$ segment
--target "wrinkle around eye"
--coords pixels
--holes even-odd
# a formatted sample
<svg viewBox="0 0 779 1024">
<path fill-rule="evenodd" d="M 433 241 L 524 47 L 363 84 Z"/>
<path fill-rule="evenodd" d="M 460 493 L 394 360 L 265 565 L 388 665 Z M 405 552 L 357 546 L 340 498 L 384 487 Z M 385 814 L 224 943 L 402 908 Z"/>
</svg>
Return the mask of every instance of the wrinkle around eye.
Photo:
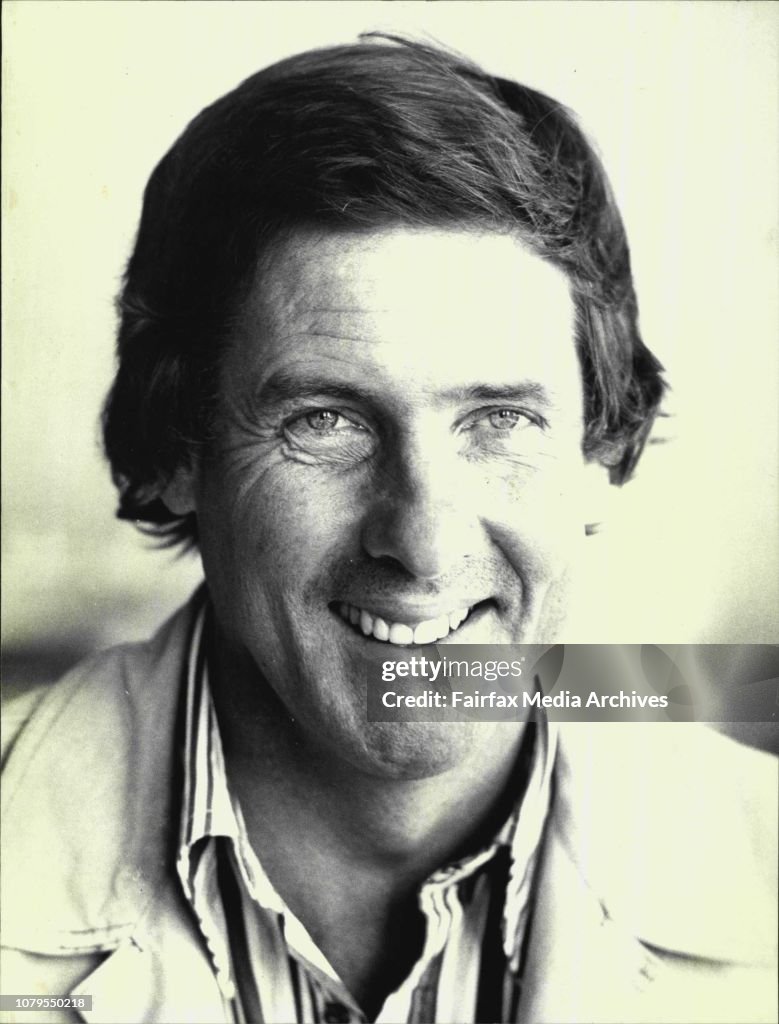
<svg viewBox="0 0 779 1024">
<path fill-rule="evenodd" d="M 319 466 L 334 466 L 348 468 L 364 463 L 374 453 L 375 444 L 369 433 L 365 431 L 365 441 L 358 442 L 354 437 L 339 439 L 336 443 L 315 440 L 304 441 L 286 433 L 283 434 L 282 453 L 286 459 L 294 460 L 306 465 Z"/>
<path fill-rule="evenodd" d="M 219 447 L 226 452 L 257 444 L 271 444 L 278 440 L 278 429 L 273 417 L 262 413 L 245 401 L 237 401 L 220 410 L 216 420 L 216 429 Z"/>
<path fill-rule="evenodd" d="M 374 453 L 377 443 L 377 438 L 371 429 L 350 416 L 336 409 L 323 408 L 304 411 L 288 420 L 281 428 L 280 435 L 283 439 L 285 455 L 312 464 L 352 465 L 363 462 Z M 332 422 L 319 429 L 316 418 L 326 413 L 334 417 Z"/>
<path fill-rule="evenodd" d="M 550 454 L 549 447 L 551 439 L 541 425 L 526 418 L 508 426 L 493 426 L 489 419 L 478 422 L 463 432 L 463 438 L 470 456 L 474 458 L 494 458 L 515 460 L 532 459 L 536 457 Z"/>
</svg>

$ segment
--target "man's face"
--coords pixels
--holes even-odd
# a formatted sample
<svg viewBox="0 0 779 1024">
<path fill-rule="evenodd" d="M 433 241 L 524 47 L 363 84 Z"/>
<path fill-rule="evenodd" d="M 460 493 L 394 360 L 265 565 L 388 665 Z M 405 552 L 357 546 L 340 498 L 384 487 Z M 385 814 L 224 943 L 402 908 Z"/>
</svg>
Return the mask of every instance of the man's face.
<svg viewBox="0 0 779 1024">
<path fill-rule="evenodd" d="M 193 483 L 204 567 L 225 644 L 258 669 L 257 686 L 270 685 L 304 735 L 317 745 L 370 772 L 419 775 L 440 771 L 472 749 L 474 739 L 464 726 L 366 722 L 364 659 L 371 646 L 389 656 L 410 643 L 547 643 L 557 638 L 569 563 L 585 531 L 578 498 L 582 471 L 582 390 L 573 337 L 573 306 L 565 277 L 508 236 L 460 231 L 395 229 L 372 234 L 299 234 L 275 250 L 257 279 L 224 359 L 221 408 L 214 439 L 202 456 Z"/>
</svg>

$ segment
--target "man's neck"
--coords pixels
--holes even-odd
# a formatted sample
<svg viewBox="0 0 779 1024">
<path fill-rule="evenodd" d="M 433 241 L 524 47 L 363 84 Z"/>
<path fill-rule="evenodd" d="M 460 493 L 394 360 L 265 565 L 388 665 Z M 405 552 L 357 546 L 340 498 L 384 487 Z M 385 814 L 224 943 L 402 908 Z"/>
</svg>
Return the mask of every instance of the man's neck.
<svg viewBox="0 0 779 1024">
<path fill-rule="evenodd" d="M 268 844 L 259 833 L 271 830 L 278 834 L 316 835 L 335 856 L 400 878 L 409 875 L 424 878 L 442 864 L 479 847 L 505 819 L 517 795 L 516 786 L 511 784 L 523 733 L 521 723 L 476 723 L 471 749 L 463 759 L 445 771 L 421 778 L 390 778 L 364 772 L 308 741 L 265 683 L 245 685 L 232 676 L 228 686 L 222 673 L 212 685 L 231 786 L 239 793 L 242 810 L 261 846 Z"/>
<path fill-rule="evenodd" d="M 239 800 L 251 844 L 269 878 L 289 908 L 300 919 L 366 1012 L 379 1008 L 385 996 L 402 981 L 421 951 L 424 932 L 416 898 L 419 887 L 434 870 L 480 847 L 494 835 L 514 804 L 519 783 L 513 777 L 522 736 L 521 725 L 481 723 L 467 757 L 447 770 L 425 778 L 401 779 L 368 774 L 308 742 L 266 683 L 235 671 L 226 658 L 215 658 L 213 688 L 230 785 Z M 394 962 L 387 959 L 388 948 L 404 951 Z"/>
</svg>

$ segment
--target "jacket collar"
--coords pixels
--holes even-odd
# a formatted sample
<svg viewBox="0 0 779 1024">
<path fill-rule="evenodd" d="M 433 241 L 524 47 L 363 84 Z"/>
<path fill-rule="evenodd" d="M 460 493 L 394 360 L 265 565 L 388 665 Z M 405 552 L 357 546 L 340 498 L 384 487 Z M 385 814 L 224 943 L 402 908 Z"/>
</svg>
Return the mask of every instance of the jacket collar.
<svg viewBox="0 0 779 1024">
<path fill-rule="evenodd" d="M 575 724 L 561 730 L 555 809 L 550 822 L 555 842 L 565 851 L 584 886 L 609 917 L 648 946 L 685 955 L 738 963 L 774 963 L 777 943 L 776 879 L 779 779 L 775 757 L 742 746 L 704 726 L 687 723 Z"/>
<path fill-rule="evenodd" d="M 6 945 L 43 953 L 73 953 L 116 948 L 152 903 L 171 872 L 169 823 L 177 819 L 170 781 L 178 772 L 175 737 L 182 670 L 182 658 L 199 593 L 148 644 L 118 647 L 79 666 L 50 689 L 16 739 L 4 775 L 2 794 L 3 838 L 2 902 L 4 907 L 3 940 Z M 20 900 L 19 894 L 35 878 L 35 898 Z"/>
</svg>

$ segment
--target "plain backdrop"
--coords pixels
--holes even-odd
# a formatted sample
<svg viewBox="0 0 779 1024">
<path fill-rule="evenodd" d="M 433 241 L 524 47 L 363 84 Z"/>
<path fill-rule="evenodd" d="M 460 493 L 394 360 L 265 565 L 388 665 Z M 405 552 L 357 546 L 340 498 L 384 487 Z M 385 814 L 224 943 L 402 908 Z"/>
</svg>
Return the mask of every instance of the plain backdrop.
<svg viewBox="0 0 779 1024">
<path fill-rule="evenodd" d="M 45 675 L 92 647 L 145 635 L 190 592 L 201 574 L 197 560 L 157 551 L 130 526 L 113 521 L 114 493 L 99 450 L 97 419 L 113 371 L 114 299 L 139 217 L 142 189 L 154 165 L 191 117 L 254 70 L 295 51 L 356 38 L 361 31 L 380 29 L 442 41 L 500 73 L 544 90 L 574 108 L 601 152 L 622 209 L 630 237 L 645 340 L 665 365 L 673 388 L 665 418 L 634 482 L 615 495 L 607 523 L 591 544 L 575 640 L 640 643 L 779 642 L 779 589 L 777 207 L 777 5 L 772 3 L 499 3 L 300 3 L 12 0 L 3 6 L 3 278 L 3 624 L 6 651 Z"/>
</svg>

